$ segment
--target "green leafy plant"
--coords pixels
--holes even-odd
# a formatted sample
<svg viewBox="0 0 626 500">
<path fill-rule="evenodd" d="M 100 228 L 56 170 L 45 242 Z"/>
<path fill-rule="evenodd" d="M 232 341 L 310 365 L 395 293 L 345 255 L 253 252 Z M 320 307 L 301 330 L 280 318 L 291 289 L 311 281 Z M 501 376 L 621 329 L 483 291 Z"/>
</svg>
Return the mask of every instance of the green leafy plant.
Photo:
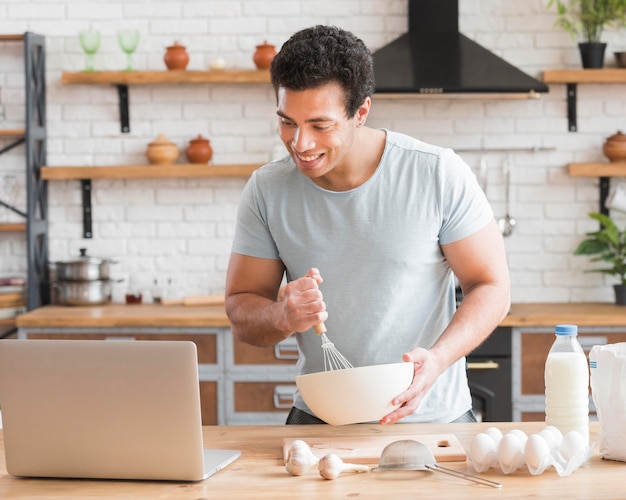
<svg viewBox="0 0 626 500">
<path fill-rule="evenodd" d="M 600 42 L 603 29 L 608 26 L 617 25 L 626 21 L 626 0 L 549 0 L 546 8 L 556 7 L 558 15 L 555 25 L 562 28 L 571 34 L 572 38 L 579 36 L 587 43 Z"/>
<path fill-rule="evenodd" d="M 581 242 L 575 250 L 573 255 L 597 255 L 590 260 L 593 262 L 607 262 L 612 267 L 585 271 L 588 272 L 595 272 L 617 276 L 620 280 L 620 284 L 626 285 L 626 232 L 620 231 L 612 219 L 607 215 L 600 213 L 588 213 L 589 217 L 598 221 L 601 226 L 600 230 L 594 232 L 586 233 L 587 238 Z"/>
</svg>

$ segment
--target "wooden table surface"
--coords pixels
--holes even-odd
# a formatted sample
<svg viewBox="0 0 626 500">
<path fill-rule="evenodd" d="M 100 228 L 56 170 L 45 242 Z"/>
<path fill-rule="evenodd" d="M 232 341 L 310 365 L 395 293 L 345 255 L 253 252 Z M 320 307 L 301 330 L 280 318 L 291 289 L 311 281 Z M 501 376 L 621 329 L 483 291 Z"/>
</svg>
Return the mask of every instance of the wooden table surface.
<svg viewBox="0 0 626 500">
<path fill-rule="evenodd" d="M 477 484 L 436 472 L 426 471 L 407 471 L 344 473 L 334 480 L 323 480 L 315 469 L 303 476 L 290 476 L 283 465 L 281 445 L 283 438 L 353 438 L 369 436 L 414 434 L 417 440 L 420 434 L 455 434 L 467 451 L 475 434 L 490 426 L 495 426 L 505 433 L 509 430 L 520 429 L 529 435 L 542 429 L 543 423 L 516 423 L 438 424 L 402 424 L 383 426 L 366 424 L 339 427 L 323 426 L 212 426 L 204 428 L 205 447 L 242 449 L 242 456 L 226 468 L 207 480 L 195 483 L 42 479 L 13 478 L 6 473 L 4 453 L 0 453 L 0 497 L 4 500 L 31 498 L 42 499 L 105 498 L 144 499 L 217 499 L 284 498 L 296 499 L 317 498 L 368 498 L 381 499 L 430 498 L 467 499 L 543 497 L 577 499 L 626 498 L 626 485 L 624 478 L 626 463 L 601 459 L 597 450 L 591 458 L 568 477 L 560 477 L 552 466 L 539 476 L 532 476 L 525 466 L 506 476 L 499 468 L 493 468 L 480 475 L 504 485 L 498 489 Z M 445 462 L 445 466 L 469 473 L 476 474 L 470 462 Z M 599 424 L 591 423 L 591 442 L 598 442 Z"/>
<path fill-rule="evenodd" d="M 167 306 L 148 304 L 134 305 L 113 304 L 104 306 L 83 307 L 45 306 L 17 317 L 17 327 L 183 327 L 229 327 L 229 322 L 222 305 L 208 306 Z M 607 303 L 527 303 L 525 304 L 513 304 L 510 312 L 500 325 L 506 327 L 535 326 L 551 326 L 564 323 L 576 324 L 580 326 L 626 326 L 626 307 Z"/>
</svg>

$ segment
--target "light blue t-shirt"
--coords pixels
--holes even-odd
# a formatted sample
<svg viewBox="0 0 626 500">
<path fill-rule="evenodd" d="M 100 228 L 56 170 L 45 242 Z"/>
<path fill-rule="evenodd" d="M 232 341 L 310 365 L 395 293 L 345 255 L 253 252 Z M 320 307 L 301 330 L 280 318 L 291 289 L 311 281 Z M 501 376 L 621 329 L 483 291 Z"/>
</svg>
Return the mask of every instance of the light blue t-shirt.
<svg viewBox="0 0 626 500">
<path fill-rule="evenodd" d="M 238 212 L 237 225 L 232 252 L 266 259 L 279 259 L 285 264 L 287 281 L 304 276 L 311 267 L 318 267 L 324 281 L 320 286 L 328 310 L 327 335 L 338 350 L 355 366 L 400 362 L 402 354 L 417 346 L 430 348 L 446 327 L 456 309 L 454 277 L 439 246 L 468 237 L 483 228 L 493 219 L 493 212 L 469 166 L 451 150 L 433 146 L 399 133 L 386 131 L 386 143 L 380 163 L 371 178 L 357 188 L 343 192 L 325 190 L 300 173 L 288 156 L 256 170 L 245 188 Z M 401 421 L 406 422 L 446 422 L 455 419 L 471 408 L 471 398 L 467 384 L 465 361 L 463 357 L 439 377 L 414 414 Z M 311 331 L 296 334 L 300 354 L 298 366 L 301 373 L 325 371 L 320 339 Z M 296 395 L 294 406 L 310 412 L 300 396 Z"/>
</svg>

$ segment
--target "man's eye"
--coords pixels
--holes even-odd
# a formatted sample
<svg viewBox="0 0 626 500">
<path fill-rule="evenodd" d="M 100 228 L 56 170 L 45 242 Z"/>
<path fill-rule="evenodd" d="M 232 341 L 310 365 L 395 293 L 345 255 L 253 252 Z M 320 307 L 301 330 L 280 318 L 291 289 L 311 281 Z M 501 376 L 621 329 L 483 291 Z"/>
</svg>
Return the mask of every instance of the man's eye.
<svg viewBox="0 0 626 500">
<path fill-rule="evenodd" d="M 291 121 L 285 120 L 281 120 L 281 125 L 289 127 L 294 125 L 295 124 Z"/>
</svg>

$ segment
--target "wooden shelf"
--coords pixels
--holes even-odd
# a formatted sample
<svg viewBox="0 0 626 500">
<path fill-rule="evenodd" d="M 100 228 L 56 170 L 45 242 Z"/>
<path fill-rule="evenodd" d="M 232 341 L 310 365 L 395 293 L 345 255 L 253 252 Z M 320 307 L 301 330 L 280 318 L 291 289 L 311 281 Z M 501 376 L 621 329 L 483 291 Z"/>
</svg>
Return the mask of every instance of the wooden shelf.
<svg viewBox="0 0 626 500">
<path fill-rule="evenodd" d="M 543 81 L 548 84 L 553 83 L 561 83 L 566 84 L 567 88 L 566 92 L 568 121 L 568 130 L 571 132 L 577 132 L 577 84 L 582 83 L 603 83 L 607 84 L 614 83 L 626 83 L 626 68 L 609 68 L 605 69 L 570 69 L 548 70 L 543 73 Z"/>
<path fill-rule="evenodd" d="M 573 163 L 568 165 L 569 173 L 572 176 L 597 177 L 626 177 L 626 162 L 615 162 L 611 163 Z"/>
<path fill-rule="evenodd" d="M 41 178 L 46 180 L 91 179 L 116 178 L 120 179 L 141 178 L 189 178 L 212 177 L 249 177 L 253 171 L 259 168 L 260 164 L 209 165 L 201 164 L 168 164 L 166 165 L 127 165 L 105 166 L 45 166 L 41 168 Z"/>
<path fill-rule="evenodd" d="M 6 129 L 4 130 L 0 130 L 0 137 L 21 137 L 25 135 L 25 130 L 23 129 Z"/>
<path fill-rule="evenodd" d="M 0 41 L 23 41 L 24 39 L 24 35 L 22 34 L 0 34 Z"/>
<path fill-rule="evenodd" d="M 26 230 L 26 223 L 0 223 L 0 232 L 25 232 Z"/>
<path fill-rule="evenodd" d="M 268 70 L 228 70 L 194 71 L 180 70 L 176 71 L 126 71 L 110 72 L 106 71 L 100 72 L 62 72 L 62 84 L 102 84 L 125 85 L 168 84 L 177 83 L 185 84 L 192 83 L 270 83 L 270 75 Z"/>
<path fill-rule="evenodd" d="M 548 83 L 626 83 L 626 68 L 608 68 L 604 69 L 564 69 L 543 71 L 543 82 Z"/>
</svg>

